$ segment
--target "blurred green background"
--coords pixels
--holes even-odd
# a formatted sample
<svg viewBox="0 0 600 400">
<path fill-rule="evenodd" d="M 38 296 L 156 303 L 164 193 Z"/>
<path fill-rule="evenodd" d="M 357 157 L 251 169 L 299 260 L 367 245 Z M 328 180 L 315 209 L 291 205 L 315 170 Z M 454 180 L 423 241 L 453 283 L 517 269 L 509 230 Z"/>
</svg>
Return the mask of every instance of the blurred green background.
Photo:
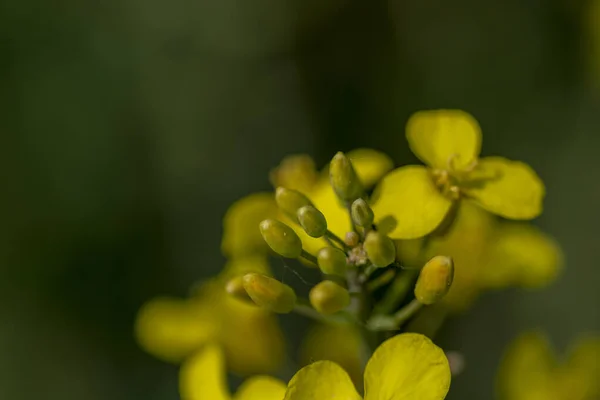
<svg viewBox="0 0 600 400">
<path fill-rule="evenodd" d="M 459 107 L 475 114 L 484 129 L 484 155 L 499 154 L 529 162 L 546 181 L 548 192 L 544 215 L 536 222 L 563 243 L 568 264 L 560 280 L 546 290 L 529 293 L 515 291 L 486 294 L 469 313 L 450 322 L 441 333 L 440 344 L 465 354 L 468 369 L 454 381 L 449 399 L 491 399 L 494 375 L 503 348 L 522 328 L 545 328 L 560 349 L 579 332 L 600 330 L 598 253 L 600 210 L 600 102 L 589 82 L 590 43 L 585 25 L 587 1 L 493 0 L 398 0 L 394 1 L 308 0 L 178 0 L 167 2 L 152 0 L 59 1 L 3 0 L 0 4 L 0 161 L 3 186 L 0 251 L 0 399 L 177 399 L 177 368 L 157 361 L 137 348 L 131 334 L 135 312 L 144 301 L 158 294 L 184 295 L 193 282 L 217 272 L 224 263 L 220 251 L 221 218 L 229 204 L 248 192 L 269 188 L 268 172 L 285 154 L 308 152 L 323 166 L 336 150 L 369 147 L 385 150 L 399 163 L 415 162 L 404 139 L 404 123 L 418 109 Z"/>
</svg>

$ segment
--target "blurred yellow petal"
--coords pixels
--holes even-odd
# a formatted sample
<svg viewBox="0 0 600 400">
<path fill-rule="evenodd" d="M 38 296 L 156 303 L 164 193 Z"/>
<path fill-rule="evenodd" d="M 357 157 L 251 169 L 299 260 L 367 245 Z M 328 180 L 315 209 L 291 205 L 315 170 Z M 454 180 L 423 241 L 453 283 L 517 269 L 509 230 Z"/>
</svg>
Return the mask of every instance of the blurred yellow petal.
<svg viewBox="0 0 600 400">
<path fill-rule="evenodd" d="M 285 157 L 279 165 L 270 172 L 270 180 L 274 187 L 282 186 L 288 189 L 296 190 L 302 193 L 309 192 L 318 179 L 318 173 L 313 160 L 309 155 L 303 154 L 298 154 Z"/>
<path fill-rule="evenodd" d="M 212 319 L 209 311 L 187 300 L 163 297 L 150 300 L 139 310 L 135 324 L 135 336 L 140 346 L 146 351 L 163 360 L 171 362 L 179 362 L 198 348 L 202 344 L 214 336 L 219 328 L 217 323 Z"/>
<path fill-rule="evenodd" d="M 180 395 L 182 400 L 228 400 L 232 398 L 227 387 L 225 373 L 225 362 L 224 357 L 218 346 L 209 344 L 191 357 L 183 364 L 179 375 Z"/>
<path fill-rule="evenodd" d="M 506 218 L 522 220 L 532 219 L 541 214 L 543 207 L 542 201 L 545 195 L 545 186 L 533 169 L 526 164 L 518 161 L 513 161 L 500 157 L 487 157 L 481 159 L 473 175 L 475 180 L 467 183 L 468 187 L 463 187 L 464 193 L 473 198 L 484 208 L 493 213 Z"/>
<path fill-rule="evenodd" d="M 266 253 L 268 248 L 261 235 L 259 229 L 259 224 L 262 220 L 270 218 L 275 218 L 277 214 L 277 207 L 275 202 L 273 193 L 256 193 L 247 196 L 237 201 L 229 208 L 224 217 L 223 224 L 222 252 L 228 257 L 244 255 L 259 252 Z"/>
<path fill-rule="evenodd" d="M 485 269 L 485 280 L 487 286 L 498 288 L 515 285 L 525 287 L 538 287 L 546 285 L 553 281 L 563 266 L 563 256 L 559 245 L 550 237 L 531 225 L 520 223 L 503 222 L 499 227 L 493 241 L 490 245 L 489 265 Z"/>
<path fill-rule="evenodd" d="M 296 373 L 289 383 L 284 400 L 323 400 L 327 399 L 344 400 L 360 400 L 361 398 L 357 392 L 348 374 L 338 365 L 329 361 L 318 361 L 303 368 Z"/>
<path fill-rule="evenodd" d="M 569 351 L 565 369 L 571 374 L 572 380 L 576 385 L 581 395 L 581 399 L 592 399 L 600 397 L 600 337 L 596 336 L 585 336 L 578 339 L 571 347 Z"/>
<path fill-rule="evenodd" d="M 334 362 L 342 367 L 350 376 L 356 387 L 362 387 L 363 383 L 363 376 L 362 359 L 361 355 L 364 351 L 360 332 L 352 325 L 326 324 L 323 323 L 315 325 L 310 329 L 305 337 L 300 350 L 300 359 L 303 365 L 307 365 L 316 361 L 327 360 Z"/>
<path fill-rule="evenodd" d="M 371 149 L 357 149 L 347 153 L 348 158 L 351 160 L 357 174 L 364 188 L 368 189 L 378 182 L 385 174 L 392 170 L 393 166 L 393 162 L 389 156 L 382 152 Z"/>
<path fill-rule="evenodd" d="M 232 259 L 228 260 L 221 274 L 221 278 L 225 281 L 231 277 L 243 275 L 252 272 L 270 275 L 271 271 L 267 254 L 255 254 L 241 257 L 236 257 Z"/>
<path fill-rule="evenodd" d="M 396 336 L 386 341 L 378 347 L 366 366 L 365 375 L 365 400 L 440 400 L 444 399 L 449 389 L 451 375 L 448 361 L 443 351 L 424 335 L 413 333 L 404 333 Z"/>
<path fill-rule="evenodd" d="M 234 396 L 234 400 L 283 400 L 286 390 L 286 384 L 278 379 L 267 376 L 256 376 L 245 381 L 240 387 Z"/>
<path fill-rule="evenodd" d="M 481 132 L 478 122 L 469 114 L 460 110 L 433 110 L 431 111 L 421 111 L 412 115 L 407 123 L 406 134 L 410 147 L 415 155 L 425 163 L 432 167 L 445 170 L 452 169 L 462 170 L 479 157 L 481 146 Z"/>
<path fill-rule="evenodd" d="M 440 225 L 452 205 L 452 201 L 443 196 L 436 187 L 427 168 L 420 166 L 406 166 L 395 170 L 385 176 L 377 188 L 374 198 L 375 203 L 372 207 L 376 217 L 376 223 L 387 217 L 393 218 L 396 222 L 395 227 L 387 234 L 394 239 L 411 239 L 424 236 L 431 232 Z"/>
<path fill-rule="evenodd" d="M 536 332 L 529 332 L 518 337 L 508 348 L 501 363 L 497 378 L 497 385 L 499 393 L 502 399 L 513 400 L 528 400 L 535 397 L 535 393 L 540 393 L 543 387 L 550 388 L 552 377 L 551 373 L 555 365 L 554 357 L 549 343 L 545 337 Z"/>
</svg>

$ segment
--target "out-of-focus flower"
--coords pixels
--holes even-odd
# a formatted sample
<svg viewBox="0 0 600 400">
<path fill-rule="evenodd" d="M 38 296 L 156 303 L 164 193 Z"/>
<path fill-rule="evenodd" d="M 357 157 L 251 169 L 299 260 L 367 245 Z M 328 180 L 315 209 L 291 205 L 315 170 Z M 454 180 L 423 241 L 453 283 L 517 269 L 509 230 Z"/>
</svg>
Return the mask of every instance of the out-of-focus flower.
<svg viewBox="0 0 600 400">
<path fill-rule="evenodd" d="M 528 288 L 542 287 L 553 281 L 563 266 L 563 257 L 561 249 L 552 238 L 527 223 L 501 220 L 470 202 L 462 202 L 452 225 L 444 237 L 431 237 L 424 252 L 417 251 L 423 244 L 423 240 L 397 241 L 398 257 L 409 265 L 422 265 L 429 258 L 439 254 L 452 257 L 455 266 L 453 285 L 440 303 L 453 311 L 461 311 L 470 306 L 482 291 L 505 288 L 513 286 Z"/>
<path fill-rule="evenodd" d="M 308 252 L 315 253 L 326 244 L 323 239 L 310 237 L 301 226 L 295 223 L 276 206 L 273 193 L 260 193 L 247 196 L 237 201 L 229 210 L 225 216 L 222 249 L 227 257 L 259 251 L 267 251 L 267 247 L 259 231 L 259 222 L 268 219 L 279 219 L 294 229 L 302 241 L 303 247 Z M 350 220 L 345 203 L 341 204 L 330 184 L 327 166 L 323 171 L 318 172 L 312 159 L 305 155 L 288 156 L 271 173 L 271 181 L 274 186 L 298 191 L 310 199 L 316 208 L 324 214 L 330 230 L 342 238 L 351 228 Z M 358 149 L 347 153 L 364 188 L 371 188 L 379 179 L 393 168 L 393 163 L 387 155 L 371 149 Z"/>
<path fill-rule="evenodd" d="M 364 384 L 365 400 L 398 399 L 440 400 L 444 399 L 449 389 L 451 376 L 448 361 L 443 351 L 424 336 L 419 334 L 410 333 L 397 335 L 381 344 L 367 363 L 364 375 Z M 335 362 L 327 361 L 318 361 L 301 369 L 290 381 L 285 396 L 285 400 L 318 400 L 329 399 L 360 400 L 361 398 L 347 372 Z"/>
<path fill-rule="evenodd" d="M 188 358 L 182 366 L 180 373 L 180 395 L 182 400 L 279 400 L 283 399 L 286 389 L 285 383 L 269 376 L 255 376 L 248 379 L 241 385 L 234 396 L 231 395 L 226 382 L 225 357 L 220 346 L 208 343 Z"/>
<path fill-rule="evenodd" d="M 225 285 L 229 278 L 249 272 L 268 273 L 269 268 L 265 256 L 257 255 L 230 261 L 220 275 L 208 281 L 201 283 L 190 298 L 182 299 L 163 297 L 152 299 L 141 308 L 138 314 L 135 326 L 135 334 L 138 342 L 144 350 L 165 361 L 177 363 L 181 362 L 208 342 L 220 344 L 226 356 L 228 368 L 241 375 L 272 372 L 278 368 L 284 356 L 284 346 L 283 335 L 273 315 L 265 310 L 237 299 L 225 292 Z"/>
<path fill-rule="evenodd" d="M 534 218 L 541 213 L 545 189 L 543 183 L 537 175 L 527 164 L 498 157 L 479 158 L 481 146 L 481 130 L 476 120 L 468 113 L 458 110 L 419 111 L 409 119 L 406 130 L 408 142 L 414 154 L 429 167 L 412 165 L 398 168 L 384 177 L 375 192 L 373 209 L 379 220 L 392 217 L 397 223 L 388 233 L 390 237 L 397 239 L 410 239 L 424 236 L 435 230 L 449 215 L 454 204 L 464 198 L 471 199 L 486 210 L 509 219 L 526 220 Z"/>
<path fill-rule="evenodd" d="M 554 353 L 546 337 L 539 332 L 528 332 L 518 337 L 508 348 L 500 367 L 497 378 L 497 388 L 500 400 L 594 400 L 600 397 L 600 337 L 582 337 L 574 343 L 564 359 L 559 360 Z"/>
</svg>

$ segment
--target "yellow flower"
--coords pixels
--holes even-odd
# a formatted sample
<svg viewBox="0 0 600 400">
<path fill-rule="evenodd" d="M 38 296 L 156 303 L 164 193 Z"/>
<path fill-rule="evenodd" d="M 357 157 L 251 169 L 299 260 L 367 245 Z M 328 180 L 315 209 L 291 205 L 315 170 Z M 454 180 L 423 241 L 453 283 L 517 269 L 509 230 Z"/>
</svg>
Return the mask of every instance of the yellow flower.
<svg viewBox="0 0 600 400">
<path fill-rule="evenodd" d="M 227 257 L 259 251 L 266 252 L 268 248 L 259 232 L 259 223 L 266 219 L 279 219 L 293 228 L 301 239 L 305 250 L 314 254 L 326 244 L 322 239 L 316 239 L 307 235 L 303 229 L 280 211 L 277 207 L 272 193 L 260 193 L 247 196 L 237 201 L 228 211 L 225 217 L 222 247 L 224 253 Z M 306 195 L 325 216 L 330 230 L 342 238 L 350 229 L 350 219 L 345 205 L 341 204 L 329 183 L 328 170 L 326 166 L 322 172 L 317 172 L 311 158 L 302 154 L 285 158 L 277 168 L 272 171 L 271 180 L 274 186 L 297 190 Z M 393 168 L 393 163 L 389 157 L 382 153 L 371 149 L 357 149 L 346 154 L 352 161 L 358 176 L 365 188 L 370 188 L 384 175 Z"/>
<path fill-rule="evenodd" d="M 239 388 L 234 396 L 231 395 L 226 382 L 225 367 L 225 357 L 219 346 L 214 344 L 207 344 L 188 359 L 183 365 L 180 372 L 180 395 L 182 400 L 282 400 L 287 386 L 277 379 L 267 376 L 255 376 L 246 380 Z"/>
<path fill-rule="evenodd" d="M 165 361 L 177 363 L 181 362 L 208 342 L 218 343 L 226 354 L 228 367 L 234 372 L 242 375 L 271 372 L 278 368 L 284 356 L 284 347 L 283 336 L 274 316 L 264 310 L 236 299 L 226 293 L 224 287 L 229 278 L 247 272 L 268 273 L 268 265 L 265 257 L 259 255 L 230 261 L 221 275 L 200 285 L 192 297 L 185 299 L 162 297 L 151 300 L 141 308 L 136 319 L 135 330 L 136 339 L 142 348 L 151 354 Z"/>
<path fill-rule="evenodd" d="M 455 264 L 454 279 L 449 291 L 440 303 L 453 311 L 461 311 L 470 306 L 482 291 L 513 286 L 528 288 L 540 287 L 548 284 L 555 279 L 563 264 L 563 256 L 560 248 L 554 240 L 533 226 L 520 222 L 498 220 L 495 216 L 469 202 L 463 202 L 459 207 L 454 221 L 449 231 L 442 237 L 432 237 L 425 252 L 414 251 L 423 243 L 422 239 L 403 241 L 397 241 L 398 256 L 411 267 L 421 265 L 433 256 L 441 254 L 452 257 Z"/>
<path fill-rule="evenodd" d="M 411 333 L 398 335 L 386 341 L 378 347 L 367 364 L 364 375 L 364 400 L 441 400 L 445 398 L 450 385 L 450 368 L 444 352 L 423 335 Z M 330 361 L 318 361 L 300 370 L 290 381 L 285 396 L 284 400 L 322 400 L 326 399 L 345 400 L 357 400 L 361 399 L 346 371 L 337 364 Z"/>
<path fill-rule="evenodd" d="M 481 131 L 477 122 L 471 115 L 459 110 L 418 111 L 409 119 L 406 130 L 407 139 L 411 149 L 428 167 L 412 165 L 399 168 L 385 176 L 376 190 L 373 209 L 380 222 L 384 218 L 392 218 L 397 222 L 389 234 L 394 239 L 408 239 L 422 237 L 432 232 L 442 223 L 457 201 L 464 198 L 471 199 L 486 210 L 509 219 L 525 220 L 534 218 L 541 213 L 545 187 L 537 175 L 527 164 L 498 157 L 479 158 L 481 146 Z"/>
<path fill-rule="evenodd" d="M 542 334 L 535 332 L 530 332 L 521 335 L 510 345 L 506 352 L 497 377 L 497 388 L 501 400 L 596 400 L 600 395 L 600 337 L 582 337 L 573 344 L 566 357 L 562 360 L 557 360 L 547 340 Z"/>
</svg>

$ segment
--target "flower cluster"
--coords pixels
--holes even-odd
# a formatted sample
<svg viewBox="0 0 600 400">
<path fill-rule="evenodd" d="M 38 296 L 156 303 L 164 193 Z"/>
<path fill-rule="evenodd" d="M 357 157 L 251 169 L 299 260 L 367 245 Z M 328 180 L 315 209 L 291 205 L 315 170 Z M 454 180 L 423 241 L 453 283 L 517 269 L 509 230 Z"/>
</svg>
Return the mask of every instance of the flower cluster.
<svg viewBox="0 0 600 400">
<path fill-rule="evenodd" d="M 224 217 L 222 252 L 230 261 L 219 276 L 199 288 L 189 300 L 155 299 L 141 309 L 136 326 L 138 341 L 148 351 L 164 359 L 184 363 L 181 372 L 181 394 L 184 399 L 228 399 L 232 397 L 224 382 L 225 368 L 242 375 L 274 373 L 283 357 L 283 339 L 272 314 L 300 313 L 318 322 L 302 347 L 306 366 L 298 371 L 287 385 L 277 379 L 260 375 L 246 381 L 233 398 L 293 400 L 324 399 L 406 399 L 439 400 L 445 398 L 450 385 L 451 370 L 446 354 L 429 339 L 448 313 L 465 310 L 482 291 L 510 286 L 537 287 L 552 281 L 562 266 L 561 250 L 551 238 L 524 222 L 541 214 L 545 190 L 542 181 L 528 165 L 500 157 L 480 157 L 482 131 L 472 115 L 456 110 L 419 111 L 409 119 L 406 134 L 410 148 L 427 166 L 405 166 L 395 169 L 389 156 L 368 148 L 337 154 L 321 172 L 309 156 L 301 155 L 288 156 L 271 173 L 273 193 L 256 193 L 237 201 Z M 319 269 L 322 279 L 310 287 L 307 295 L 273 277 L 267 260 L 276 255 L 298 266 Z"/>
</svg>

